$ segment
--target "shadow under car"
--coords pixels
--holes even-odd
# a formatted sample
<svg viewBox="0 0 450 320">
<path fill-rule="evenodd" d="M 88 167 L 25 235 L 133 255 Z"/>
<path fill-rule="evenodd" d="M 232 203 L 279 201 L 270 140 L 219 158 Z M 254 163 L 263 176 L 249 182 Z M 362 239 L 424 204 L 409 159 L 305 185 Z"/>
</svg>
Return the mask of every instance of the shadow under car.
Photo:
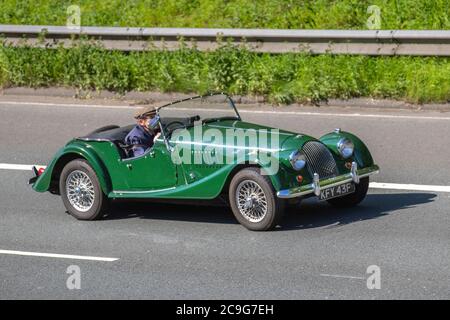
<svg viewBox="0 0 450 320">
<path fill-rule="evenodd" d="M 341 209 L 335 208 L 325 202 L 320 202 L 313 198 L 306 199 L 298 206 L 287 208 L 282 223 L 281 230 L 303 229 L 330 226 L 338 226 L 360 221 L 374 219 L 391 214 L 396 211 L 431 202 L 437 195 L 432 193 L 390 193 L 388 194 L 368 194 L 363 202 L 356 207 Z M 120 200 L 113 203 L 111 213 L 104 219 L 111 220 L 135 218 L 158 220 L 171 220 L 197 222 L 231 224 L 237 224 L 230 208 L 222 201 L 215 202 L 207 201 L 198 202 L 186 201 L 179 203 L 166 203 L 159 201 L 152 201 Z"/>
</svg>

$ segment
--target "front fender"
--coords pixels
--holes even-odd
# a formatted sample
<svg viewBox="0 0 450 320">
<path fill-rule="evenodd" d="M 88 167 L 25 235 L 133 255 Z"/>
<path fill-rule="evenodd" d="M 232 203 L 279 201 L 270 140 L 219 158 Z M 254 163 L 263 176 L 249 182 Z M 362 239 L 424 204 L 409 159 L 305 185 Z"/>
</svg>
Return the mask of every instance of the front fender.
<svg viewBox="0 0 450 320">
<path fill-rule="evenodd" d="M 76 140 L 73 140 L 58 151 L 53 158 L 50 163 L 32 186 L 33 189 L 38 192 L 42 192 L 51 191 L 52 182 L 57 183 L 59 182 L 54 180 L 56 180 L 63 168 L 65 164 L 76 158 L 82 158 L 88 161 L 96 174 L 103 192 L 107 195 L 111 190 L 111 183 L 109 175 L 104 163 L 89 143 Z"/>
<path fill-rule="evenodd" d="M 335 132 L 329 133 L 321 137 L 319 140 L 323 143 L 334 153 L 340 158 L 340 155 L 337 146 L 338 141 L 344 137 L 349 139 L 353 142 L 354 146 L 354 153 L 353 158 L 357 163 L 360 168 L 372 166 L 374 163 L 372 156 L 366 145 L 356 136 L 348 132 L 341 131 L 339 132 Z"/>
</svg>

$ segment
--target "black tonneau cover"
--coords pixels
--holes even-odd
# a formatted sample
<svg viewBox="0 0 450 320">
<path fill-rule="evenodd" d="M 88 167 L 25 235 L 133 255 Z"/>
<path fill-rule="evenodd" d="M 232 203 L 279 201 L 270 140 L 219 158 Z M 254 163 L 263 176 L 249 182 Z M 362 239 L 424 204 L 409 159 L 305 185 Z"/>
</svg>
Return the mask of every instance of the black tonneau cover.
<svg viewBox="0 0 450 320">
<path fill-rule="evenodd" d="M 116 128 L 108 129 L 108 127 L 102 127 L 107 130 L 101 130 L 102 128 L 96 130 L 84 136 L 76 138 L 76 139 L 87 141 L 111 141 L 116 142 L 118 141 L 123 142 L 127 134 L 132 130 L 135 125 L 131 124 L 126 126 Z"/>
</svg>

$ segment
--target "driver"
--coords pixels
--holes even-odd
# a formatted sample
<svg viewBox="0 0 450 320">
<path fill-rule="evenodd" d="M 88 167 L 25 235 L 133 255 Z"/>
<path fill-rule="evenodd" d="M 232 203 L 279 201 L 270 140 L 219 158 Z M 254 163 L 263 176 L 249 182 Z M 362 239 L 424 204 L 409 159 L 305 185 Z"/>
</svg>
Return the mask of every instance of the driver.
<svg viewBox="0 0 450 320">
<path fill-rule="evenodd" d="M 156 108 L 147 109 L 149 108 L 144 108 L 138 110 L 134 117 L 137 121 L 136 126 L 129 132 L 125 138 L 125 143 L 132 146 L 130 153 L 130 157 L 136 157 L 144 154 L 148 149 L 152 147 L 156 139 L 160 136 L 159 123 L 159 117 L 156 113 Z"/>
</svg>

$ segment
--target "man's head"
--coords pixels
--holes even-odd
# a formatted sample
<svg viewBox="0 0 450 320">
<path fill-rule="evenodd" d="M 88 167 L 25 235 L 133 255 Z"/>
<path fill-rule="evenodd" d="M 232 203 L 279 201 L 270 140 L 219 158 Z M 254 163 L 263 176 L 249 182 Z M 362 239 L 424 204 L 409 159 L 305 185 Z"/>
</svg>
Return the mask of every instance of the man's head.
<svg viewBox="0 0 450 320">
<path fill-rule="evenodd" d="M 157 123 L 158 117 L 157 119 L 156 109 L 152 107 L 153 108 L 142 108 L 136 111 L 135 118 L 136 119 L 138 124 L 144 128 L 149 131 L 156 131 L 157 129 Z"/>
<path fill-rule="evenodd" d="M 137 122 L 137 124 L 138 124 L 143 127 L 147 128 L 149 124 L 149 123 L 152 118 L 151 116 L 141 116 L 143 117 L 136 118 Z"/>
</svg>

